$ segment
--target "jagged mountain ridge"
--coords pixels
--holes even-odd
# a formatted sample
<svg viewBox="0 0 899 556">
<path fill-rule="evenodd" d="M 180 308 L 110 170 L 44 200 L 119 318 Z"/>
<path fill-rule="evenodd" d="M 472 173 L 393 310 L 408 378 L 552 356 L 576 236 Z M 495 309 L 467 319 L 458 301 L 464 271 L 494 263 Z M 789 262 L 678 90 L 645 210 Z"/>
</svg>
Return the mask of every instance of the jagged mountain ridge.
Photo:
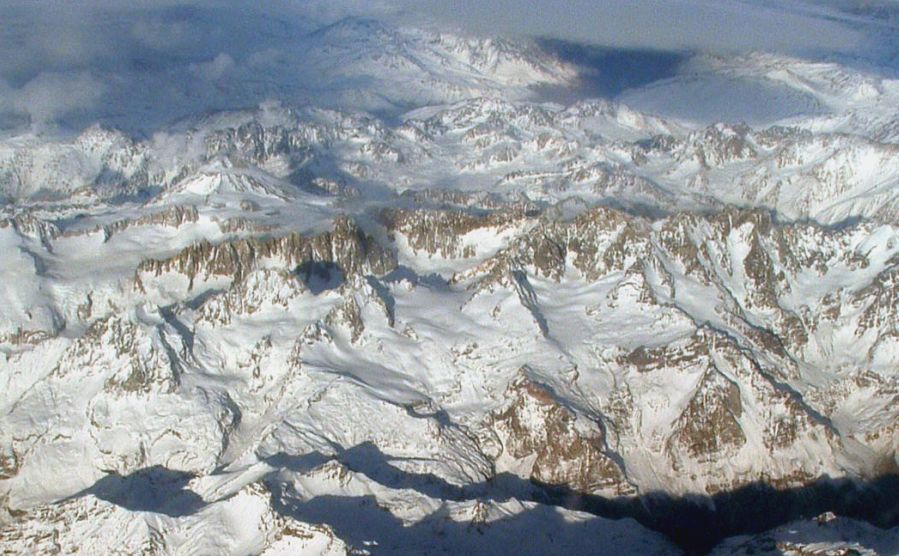
<svg viewBox="0 0 899 556">
<path fill-rule="evenodd" d="M 481 98 L 454 105 L 425 118 L 411 117 L 395 128 L 367 115 L 316 110 L 299 112 L 270 106 L 201 123 L 185 131 L 172 131 L 164 143 L 187 146 L 174 158 L 160 140 L 138 144 L 115 132 L 92 127 L 70 143 L 44 143 L 37 140 L 7 140 L 3 194 L 10 199 L 83 198 L 85 202 L 139 195 L 156 197 L 195 196 L 253 188 L 274 197 L 290 197 L 297 187 L 312 194 L 327 193 L 367 197 L 435 187 L 493 191 L 506 196 L 526 194 L 532 200 L 553 203 L 575 195 L 592 202 L 614 203 L 656 212 L 717 209 L 724 204 L 767 208 L 786 220 L 811 220 L 830 225 L 863 217 L 883 222 L 895 221 L 899 205 L 895 187 L 899 174 L 897 146 L 856 135 L 810 132 L 799 127 L 776 127 L 760 130 L 724 124 L 693 130 L 607 102 L 584 102 L 565 108 Z"/>
<path fill-rule="evenodd" d="M 759 481 L 795 487 L 822 475 L 870 475 L 895 458 L 896 333 L 894 276 L 899 240 L 894 226 L 863 223 L 840 231 L 809 224 L 779 225 L 766 212 L 729 209 L 706 217 L 685 213 L 655 222 L 607 208 L 588 209 L 569 220 L 512 205 L 466 216 L 458 209 L 413 208 L 380 214 L 368 235 L 343 216 L 330 231 L 308 239 L 295 235 L 195 243 L 167 257 L 144 259 L 120 283 L 84 293 L 87 300 L 62 329 L 86 330 L 80 340 L 54 330 L 8 338 L 9 423 L 4 471 L 10 509 L 50 500 L 91 485 L 72 478 L 38 495 L 28 477 L 46 475 L 41 454 L 85 443 L 98 451 L 86 469 L 113 469 L 123 476 L 153 464 L 201 476 L 242 469 L 255 460 L 372 442 L 386 454 L 434 454 L 410 468 L 461 486 L 503 472 L 592 494 L 619 495 L 654 491 L 715 493 Z M 131 415 L 157 414 L 129 432 L 146 440 L 122 442 L 111 419 L 125 403 Z M 42 426 L 55 431 L 53 438 L 30 434 L 43 399 L 56 398 L 68 392 Z M 354 421 L 351 428 L 327 429 L 348 417 L 340 408 L 394 422 L 388 430 Z M 55 233 L 45 238 L 48 255 L 59 241 L 90 241 L 109 232 L 96 226 L 80 234 Z M 423 275 L 433 257 L 458 267 L 445 281 Z M 134 226 L 177 227 L 196 224 L 172 211 L 172 219 L 147 219 Z M 865 384 L 864 406 L 842 385 Z M 504 237 L 495 248 L 467 237 Z M 183 433 L 185 409 L 192 417 L 189 439 Z M 26 369 L 53 368 L 38 380 Z M 166 406 L 174 421 L 157 417 Z M 76 432 L 84 418 L 88 437 Z M 832 299 L 844 300 L 835 313 Z"/>
<path fill-rule="evenodd" d="M 24 135 L 0 143 L 0 238 L 5 252 L 0 310 L 0 544 L 8 551 L 98 549 L 84 539 L 122 528 L 121 550 L 275 553 L 302 550 L 319 553 L 428 551 L 482 548 L 586 552 L 601 538 L 617 551 L 668 554 L 688 548 L 649 530 L 659 525 L 581 512 L 548 494 L 559 488 L 570 500 L 650 500 L 659 494 L 703 500 L 762 485 L 800 491 L 823 476 L 861 480 L 896 472 L 899 443 L 899 323 L 896 309 L 899 254 L 899 167 L 889 103 L 895 85 L 842 67 L 767 56 L 727 63 L 829 96 L 829 116 L 797 117 L 769 127 L 722 123 L 706 126 L 643 113 L 615 101 L 585 100 L 567 106 L 526 100 L 530 86 L 572 80 L 571 68 L 518 44 L 392 30 L 372 22 L 349 19 L 314 36 L 320 73 L 352 81 L 375 65 L 372 90 L 413 80 L 407 112 L 399 121 L 358 111 L 273 104 L 185 119 L 142 141 L 97 125 L 66 141 Z M 751 549 L 769 542 L 765 536 L 739 540 Z M 237 527 L 234 515 L 250 515 L 253 526 Z M 222 531 L 218 543 L 195 532 Z"/>
</svg>

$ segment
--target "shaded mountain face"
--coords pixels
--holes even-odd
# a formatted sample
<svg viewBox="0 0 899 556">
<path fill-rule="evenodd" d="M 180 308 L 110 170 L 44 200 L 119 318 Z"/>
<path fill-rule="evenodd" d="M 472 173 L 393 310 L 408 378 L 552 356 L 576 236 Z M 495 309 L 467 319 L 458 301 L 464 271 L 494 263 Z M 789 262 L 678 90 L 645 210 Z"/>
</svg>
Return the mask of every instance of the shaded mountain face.
<svg viewBox="0 0 899 556">
<path fill-rule="evenodd" d="M 535 43 L 464 38 L 352 19 L 304 35 L 323 90 L 333 91 L 334 105 L 297 107 L 281 102 L 190 117 L 143 140 L 96 125 L 69 139 L 30 134 L 0 139 L 0 280 L 0 547 L 8 552 L 298 553 L 558 552 L 676 554 L 684 550 L 757 553 L 822 550 L 895 551 L 898 518 L 893 478 L 899 466 L 899 83 L 838 65 L 763 54 L 702 60 L 704 71 L 811 100 L 816 107 L 770 126 L 673 120 L 605 99 L 552 104 L 535 100 L 543 86 L 578 86 L 577 66 Z M 346 96 L 374 92 L 385 95 L 345 110 Z M 413 109 L 384 117 L 381 102 Z"/>
</svg>

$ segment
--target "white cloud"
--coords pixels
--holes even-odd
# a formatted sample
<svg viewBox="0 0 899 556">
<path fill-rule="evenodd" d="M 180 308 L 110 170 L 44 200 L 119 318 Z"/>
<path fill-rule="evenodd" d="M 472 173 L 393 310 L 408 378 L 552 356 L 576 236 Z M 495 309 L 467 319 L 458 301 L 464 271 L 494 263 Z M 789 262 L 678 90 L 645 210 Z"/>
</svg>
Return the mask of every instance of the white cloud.
<svg viewBox="0 0 899 556">
<path fill-rule="evenodd" d="M 40 126 L 49 123 L 74 111 L 91 109 L 103 95 L 104 85 L 88 73 L 82 72 L 73 74 L 57 72 L 43 72 L 17 90 L 8 90 L 3 93 L 7 100 L 7 105 L 15 111 L 28 115 L 33 125 Z"/>
<path fill-rule="evenodd" d="M 48 3 L 12 0 L 0 4 L 0 122 L 21 121 L 24 115 L 33 122 L 46 123 L 63 118 L 73 127 L 97 122 L 150 133 L 169 121 L 203 111 L 254 105 L 268 98 L 302 102 L 304 37 L 317 27 L 347 15 L 364 15 L 405 23 L 424 24 L 442 28 L 452 27 L 473 33 L 545 36 L 616 47 L 670 50 L 778 50 L 795 54 L 849 52 L 865 56 L 871 51 L 865 33 L 851 27 L 859 22 L 839 12 L 800 0 L 452 0 L 275 0 L 261 4 L 246 1 L 174 0 L 120 2 L 113 0 L 86 0 L 75 3 Z"/>
<path fill-rule="evenodd" d="M 862 33 L 820 11 L 795 9 L 798 2 L 761 3 L 757 1 L 722 0 L 568 0 L 564 3 L 553 0 L 456 0 L 449 2 L 438 0 L 397 0 L 404 4 L 407 16 L 423 22 L 434 18 L 479 33 L 502 33 L 545 36 L 612 47 L 669 50 L 711 50 L 722 51 L 773 50 L 785 52 L 834 51 L 846 52 L 858 49 L 864 37 Z"/>
<path fill-rule="evenodd" d="M 191 70 L 200 78 L 210 82 L 215 82 L 222 78 L 227 72 L 235 67 L 235 61 L 228 53 L 220 53 L 215 58 L 210 61 L 191 65 Z"/>
</svg>

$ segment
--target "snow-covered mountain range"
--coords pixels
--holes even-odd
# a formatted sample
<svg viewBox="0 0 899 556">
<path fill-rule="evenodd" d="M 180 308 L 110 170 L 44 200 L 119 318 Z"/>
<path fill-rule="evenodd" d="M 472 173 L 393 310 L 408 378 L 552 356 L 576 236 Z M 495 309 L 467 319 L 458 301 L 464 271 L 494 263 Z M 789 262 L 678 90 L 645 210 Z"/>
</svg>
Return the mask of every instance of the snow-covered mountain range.
<svg viewBox="0 0 899 556">
<path fill-rule="evenodd" d="M 629 92 L 619 100 L 585 99 L 566 104 L 541 101 L 545 87 L 577 87 L 579 69 L 526 41 L 474 39 L 351 19 L 311 32 L 307 56 L 289 67 L 310 81 L 310 104 L 277 102 L 183 118 L 142 138 L 98 125 L 69 138 L 26 132 L 0 139 L 0 427 L 0 552 L 296 554 L 395 553 L 673 554 L 714 549 L 719 553 L 895 553 L 899 548 L 895 478 L 899 457 L 899 81 L 839 64 L 768 54 L 695 58 L 694 71 Z M 739 82 L 795 108 L 772 123 L 700 122 L 652 109 Z M 674 516 L 694 503 L 718 521 L 684 524 Z M 782 521 L 756 521 L 762 507 Z"/>
</svg>

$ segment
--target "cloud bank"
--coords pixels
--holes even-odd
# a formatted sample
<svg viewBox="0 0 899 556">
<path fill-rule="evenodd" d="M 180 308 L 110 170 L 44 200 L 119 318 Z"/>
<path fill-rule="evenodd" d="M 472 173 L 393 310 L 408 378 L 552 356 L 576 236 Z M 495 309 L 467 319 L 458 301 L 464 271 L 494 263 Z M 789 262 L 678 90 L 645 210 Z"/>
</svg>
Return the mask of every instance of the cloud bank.
<svg viewBox="0 0 899 556">
<path fill-rule="evenodd" d="M 149 132 L 166 123 L 192 114 L 257 104 L 267 99 L 309 102 L 301 69 L 305 54 L 302 39 L 318 27 L 350 15 L 373 17 L 399 24 L 420 25 L 475 34 L 548 37 L 615 48 L 679 52 L 768 50 L 804 56 L 871 56 L 874 31 L 880 42 L 889 27 L 851 0 L 844 0 L 837 9 L 824 4 L 792 0 L 572 0 L 562 3 L 551 0 L 274 0 L 266 3 L 194 1 L 138 1 L 127 5 L 109 0 L 88 0 L 76 3 L 4 2 L 0 11 L 0 128 L 80 128 L 95 121 L 137 132 Z"/>
<path fill-rule="evenodd" d="M 593 0 L 572 0 L 562 3 L 551 0 L 455 0 L 448 2 L 424 0 L 407 6 L 410 13 L 418 13 L 421 20 L 436 17 L 476 32 L 501 32 L 513 34 L 545 36 L 606 46 L 637 49 L 726 51 L 765 50 L 794 53 L 831 51 L 842 52 L 855 51 L 864 41 L 864 35 L 837 17 L 835 12 L 816 6 L 787 1 L 774 4 L 736 0 L 608 0 L 601 2 Z"/>
</svg>

